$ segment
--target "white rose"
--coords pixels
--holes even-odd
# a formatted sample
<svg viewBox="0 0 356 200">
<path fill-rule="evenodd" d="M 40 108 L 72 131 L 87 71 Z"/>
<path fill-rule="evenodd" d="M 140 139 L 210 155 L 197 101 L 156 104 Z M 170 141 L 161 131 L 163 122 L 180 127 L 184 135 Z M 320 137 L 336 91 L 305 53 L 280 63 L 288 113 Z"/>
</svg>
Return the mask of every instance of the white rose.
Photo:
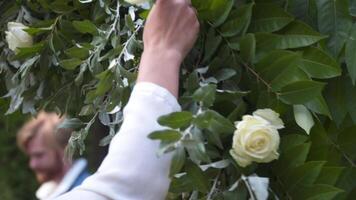
<svg viewBox="0 0 356 200">
<path fill-rule="evenodd" d="M 139 5 L 144 3 L 149 1 L 147 0 L 124 0 L 127 2 L 131 4 Z"/>
<path fill-rule="evenodd" d="M 275 118 L 272 117 L 273 121 L 271 122 L 262 117 L 255 115 L 254 116 L 248 115 L 244 115 L 242 121 L 236 123 L 236 130 L 233 137 L 233 144 L 230 153 L 235 160 L 241 167 L 245 167 L 253 162 L 263 163 L 267 163 L 275 159 L 278 159 L 279 155 L 278 151 L 280 140 L 279 134 L 277 128 L 283 126 L 283 122 L 279 117 Z M 266 115 L 269 117 L 277 115 Z M 279 122 L 277 124 L 274 122 Z"/>
<path fill-rule="evenodd" d="M 27 28 L 29 28 L 21 23 L 13 22 L 9 22 L 7 25 L 8 29 L 9 30 L 5 32 L 6 34 L 6 39 L 9 47 L 12 51 L 16 52 L 18 51 L 17 48 L 20 47 L 31 47 L 33 44 L 33 39 L 28 33 L 23 30 Z"/>
</svg>

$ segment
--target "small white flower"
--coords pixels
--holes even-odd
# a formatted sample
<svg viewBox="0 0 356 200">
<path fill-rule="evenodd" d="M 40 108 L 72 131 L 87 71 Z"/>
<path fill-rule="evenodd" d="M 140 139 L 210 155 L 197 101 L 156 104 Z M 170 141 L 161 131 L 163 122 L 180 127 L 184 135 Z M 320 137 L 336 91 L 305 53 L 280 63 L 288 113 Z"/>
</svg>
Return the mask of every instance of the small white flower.
<svg viewBox="0 0 356 200">
<path fill-rule="evenodd" d="M 237 129 L 236 130 L 233 137 L 233 144 L 230 153 L 235 160 L 241 167 L 245 167 L 253 162 L 264 163 L 270 162 L 275 159 L 278 159 L 279 155 L 278 150 L 280 141 L 280 137 L 277 129 L 284 127 L 283 122 L 279 117 L 278 113 L 276 113 L 270 109 L 266 109 L 262 110 L 258 110 L 251 115 L 245 115 L 241 121 L 235 123 Z"/>
<path fill-rule="evenodd" d="M 15 52 L 19 51 L 18 50 L 17 48 L 27 47 L 31 47 L 33 44 L 33 39 L 28 33 L 23 30 L 27 28 L 29 28 L 21 23 L 13 22 L 8 22 L 7 27 L 8 27 L 8 31 L 4 32 L 6 33 L 6 40 L 10 49 Z"/>
<path fill-rule="evenodd" d="M 149 1 L 147 0 L 124 0 L 127 2 L 131 4 L 139 5 L 145 3 Z"/>
</svg>

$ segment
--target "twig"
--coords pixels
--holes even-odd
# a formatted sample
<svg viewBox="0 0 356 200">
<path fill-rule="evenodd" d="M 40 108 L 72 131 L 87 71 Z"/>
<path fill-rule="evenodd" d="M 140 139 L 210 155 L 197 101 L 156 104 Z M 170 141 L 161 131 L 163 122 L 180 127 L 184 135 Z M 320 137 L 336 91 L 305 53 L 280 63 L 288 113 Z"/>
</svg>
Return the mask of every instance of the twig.
<svg viewBox="0 0 356 200">
<path fill-rule="evenodd" d="M 244 175 L 242 175 L 241 178 L 244 182 L 249 192 L 251 199 L 252 200 L 257 200 L 250 184 L 246 176 Z"/>
<path fill-rule="evenodd" d="M 218 173 L 218 174 L 214 180 L 213 186 L 212 187 L 207 197 L 207 200 L 211 200 L 212 198 L 217 184 L 221 173 L 221 169 Z"/>
</svg>

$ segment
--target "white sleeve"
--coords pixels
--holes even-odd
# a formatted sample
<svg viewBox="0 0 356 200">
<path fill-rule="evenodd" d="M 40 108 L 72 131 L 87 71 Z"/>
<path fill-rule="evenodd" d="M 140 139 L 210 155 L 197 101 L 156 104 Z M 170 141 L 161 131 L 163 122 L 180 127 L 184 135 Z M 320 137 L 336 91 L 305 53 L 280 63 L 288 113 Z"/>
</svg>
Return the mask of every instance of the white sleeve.
<svg viewBox="0 0 356 200">
<path fill-rule="evenodd" d="M 159 141 L 150 140 L 147 135 L 153 131 L 163 129 L 157 122 L 157 118 L 161 116 L 181 109 L 175 97 L 166 89 L 152 83 L 140 82 L 135 87 L 131 95 L 129 102 L 124 110 L 124 121 L 120 130 L 111 142 L 108 154 L 95 174 L 87 178 L 80 186 L 57 199 L 58 200 L 71 200 L 75 199 L 96 200 L 105 200 L 109 199 L 122 200 L 156 200 L 165 199 L 170 182 L 169 176 L 169 171 L 172 155 L 168 154 L 158 157 L 156 153 L 159 147 Z"/>
</svg>

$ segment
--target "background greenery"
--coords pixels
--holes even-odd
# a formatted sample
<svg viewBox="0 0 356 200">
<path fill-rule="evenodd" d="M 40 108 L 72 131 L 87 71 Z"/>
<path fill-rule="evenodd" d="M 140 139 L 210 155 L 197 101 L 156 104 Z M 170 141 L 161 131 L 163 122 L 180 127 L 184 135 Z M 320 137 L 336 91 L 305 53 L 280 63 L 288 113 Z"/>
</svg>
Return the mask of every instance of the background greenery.
<svg viewBox="0 0 356 200">
<path fill-rule="evenodd" d="M 196 45 L 183 64 L 181 75 L 180 103 L 185 111 L 161 118 L 159 122 L 167 127 L 168 134 L 154 133 L 150 138 L 163 140 L 160 153 L 174 151 L 175 156 L 171 172 L 173 178 L 168 199 L 246 199 L 255 195 L 249 188 L 249 182 L 240 177 L 255 173 L 260 176 L 269 177 L 271 183 L 269 189 L 271 199 L 350 199 L 356 194 L 356 172 L 355 168 L 356 152 L 356 89 L 355 85 L 356 75 L 356 27 L 355 23 L 356 1 L 350 0 L 192 0 L 193 5 L 197 8 L 201 25 L 201 33 Z M 107 144 L 120 127 L 122 120 L 122 109 L 126 104 L 135 79 L 142 46 L 141 37 L 147 10 L 116 0 L 26 0 L 20 1 L 1 1 L 0 6 L 0 28 L 5 31 L 7 22 L 16 20 L 31 26 L 27 31 L 35 37 L 36 44 L 30 48 L 22 48 L 16 56 L 7 48 L 3 30 L 0 34 L 0 70 L 2 79 L 6 82 L 5 92 L 11 101 L 6 114 L 12 113 L 20 109 L 24 113 L 30 113 L 40 109 L 54 110 L 72 117 L 63 124 L 77 129 L 70 141 L 69 154 L 77 150 L 81 153 L 85 150 L 84 142 L 95 119 L 108 127 L 107 135 L 101 141 L 101 145 Z M 241 119 L 241 115 L 252 112 L 258 108 L 271 108 L 280 113 L 286 127 L 280 134 L 282 138 L 280 160 L 267 164 L 256 164 L 243 169 L 236 165 L 229 155 L 232 134 L 234 130 L 233 122 Z M 294 118 L 295 113 L 304 120 Z"/>
<path fill-rule="evenodd" d="M 30 170 L 27 166 L 28 164 L 26 159 L 23 153 L 19 151 L 16 145 L 16 135 L 15 133 L 18 127 L 22 125 L 26 117 L 21 114 L 19 111 L 14 114 L 6 117 L 3 115 L 0 116 L 0 158 L 1 156 L 0 165 L 0 189 L 1 187 L 0 199 L 8 200 L 23 199 L 34 199 L 34 194 L 36 185 L 35 178 L 32 174 Z M 0 99 L 0 112 L 5 113 L 8 107 L 8 102 Z"/>
</svg>

